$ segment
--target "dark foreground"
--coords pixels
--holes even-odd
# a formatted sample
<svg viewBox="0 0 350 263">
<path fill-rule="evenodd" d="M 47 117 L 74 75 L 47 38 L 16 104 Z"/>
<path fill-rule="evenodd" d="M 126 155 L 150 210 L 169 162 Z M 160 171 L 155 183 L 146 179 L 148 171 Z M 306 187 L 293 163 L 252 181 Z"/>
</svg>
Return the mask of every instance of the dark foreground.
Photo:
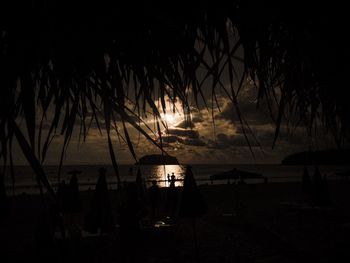
<svg viewBox="0 0 350 263">
<path fill-rule="evenodd" d="M 208 204 L 209 211 L 203 217 L 196 219 L 195 226 L 197 237 L 197 254 L 195 244 L 193 219 L 177 218 L 173 224 L 155 227 L 150 224 L 144 224 L 137 239 L 126 247 L 121 237 L 118 225 L 112 233 L 99 235 L 69 235 L 64 240 L 58 235 L 53 244 L 37 246 L 35 233 L 38 228 L 38 218 L 42 205 L 39 196 L 29 195 L 14 196 L 10 199 L 11 207 L 9 215 L 1 221 L 0 231 L 1 251 L 0 262 L 40 262 L 121 262 L 126 253 L 128 262 L 294 262 L 350 262 L 350 253 L 348 249 L 350 244 L 350 183 L 346 182 L 333 181 L 328 183 L 331 204 L 326 206 L 310 205 L 309 197 L 301 192 L 301 183 L 276 183 L 244 185 L 229 185 L 201 186 L 200 190 Z M 65 224 L 82 225 L 85 209 L 81 214 L 72 216 L 65 215 Z M 118 197 L 115 191 L 110 192 L 115 219 L 118 220 Z M 165 219 L 164 204 L 165 188 L 161 190 L 162 201 L 156 218 Z M 86 208 L 92 193 L 88 191 L 81 193 L 84 208 Z"/>
</svg>

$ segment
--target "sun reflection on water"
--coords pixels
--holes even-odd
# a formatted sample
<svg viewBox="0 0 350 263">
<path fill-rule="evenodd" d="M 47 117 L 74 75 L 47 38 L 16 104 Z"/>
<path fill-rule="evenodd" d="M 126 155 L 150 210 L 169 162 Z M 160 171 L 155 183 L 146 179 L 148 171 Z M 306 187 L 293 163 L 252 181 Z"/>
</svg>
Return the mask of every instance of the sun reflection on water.
<svg viewBox="0 0 350 263">
<path fill-rule="evenodd" d="M 175 186 L 182 186 L 183 184 L 183 180 L 185 171 L 184 167 L 183 167 L 179 165 L 158 165 L 149 167 L 147 168 L 151 169 L 145 173 L 149 175 L 147 176 L 146 180 L 157 180 L 158 182 L 158 186 L 163 187 L 168 187 L 170 183 L 168 180 L 168 174 L 170 178 L 173 172 L 174 173 L 175 179 L 180 181 L 175 181 Z"/>
</svg>

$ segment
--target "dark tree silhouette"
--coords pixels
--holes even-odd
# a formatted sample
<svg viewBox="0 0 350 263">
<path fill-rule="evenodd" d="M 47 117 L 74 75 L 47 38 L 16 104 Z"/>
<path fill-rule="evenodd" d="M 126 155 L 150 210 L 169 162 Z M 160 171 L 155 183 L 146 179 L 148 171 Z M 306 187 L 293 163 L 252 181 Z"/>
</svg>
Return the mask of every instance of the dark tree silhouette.
<svg viewBox="0 0 350 263">
<path fill-rule="evenodd" d="M 164 111 L 165 107 L 164 95 L 168 95 L 172 100 L 179 99 L 187 110 L 190 99 L 216 100 L 216 95 L 220 90 L 231 100 L 245 134 L 250 132 L 249 127 L 240 111 L 237 98 L 247 81 L 254 83 L 258 91 L 257 106 L 262 99 L 268 102 L 272 119 L 276 125 L 275 142 L 278 136 L 282 120 L 295 125 L 304 125 L 311 135 L 318 119 L 332 132 L 340 145 L 343 138 L 349 134 L 349 119 L 350 105 L 342 90 L 347 84 L 347 76 L 349 56 L 349 41 L 347 37 L 346 8 L 325 6 L 301 6 L 293 1 L 291 5 L 284 3 L 270 7 L 260 4 L 237 1 L 217 1 L 184 6 L 175 1 L 160 4 L 152 1 L 138 2 L 97 1 L 93 4 L 73 2 L 35 0 L 31 1 L 10 1 L 2 7 L 0 41 L 0 136 L 1 140 L 0 157 L 7 163 L 12 163 L 12 142 L 16 139 L 29 162 L 47 188 L 51 188 L 41 167 L 53 136 L 58 133 L 64 135 L 61 164 L 76 123 L 80 123 L 80 134 L 84 140 L 93 121 L 100 130 L 103 122 L 107 132 L 110 155 L 116 175 L 119 179 L 115 152 L 110 135 L 115 130 L 125 139 L 133 156 L 137 159 L 125 123 L 129 123 L 157 146 L 163 148 L 148 133 L 159 133 L 163 123 L 154 101 L 160 97 Z M 156 131 L 147 126 L 141 127 L 143 114 L 153 113 L 158 123 Z M 50 125 L 48 134 L 42 135 L 44 119 L 49 119 Z M 211 90 L 211 99 L 203 92 L 206 86 Z M 25 127 L 19 125 L 17 120 L 24 117 Z M 47 114 L 53 108 L 53 117 Z"/>
</svg>

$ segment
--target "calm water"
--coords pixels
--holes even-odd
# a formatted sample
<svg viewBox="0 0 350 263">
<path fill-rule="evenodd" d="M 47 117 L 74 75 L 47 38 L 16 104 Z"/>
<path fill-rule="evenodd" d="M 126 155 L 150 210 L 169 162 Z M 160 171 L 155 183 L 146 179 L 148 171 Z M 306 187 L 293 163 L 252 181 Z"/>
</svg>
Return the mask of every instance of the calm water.
<svg viewBox="0 0 350 263">
<path fill-rule="evenodd" d="M 235 168 L 247 171 L 260 173 L 268 178 L 269 182 L 277 182 L 300 181 L 303 172 L 304 166 L 263 165 L 235 165 L 192 165 L 192 170 L 195 178 L 198 184 L 210 184 L 209 177 L 210 175 L 229 170 Z M 149 185 L 150 181 L 154 179 L 158 181 L 159 186 L 168 187 L 167 176 L 173 173 L 179 181 L 175 182 L 177 186 L 181 186 L 185 171 L 186 166 L 176 165 L 155 166 L 149 165 L 140 167 L 145 183 Z M 94 188 L 98 175 L 98 169 L 102 166 L 63 166 L 61 174 L 61 180 L 65 180 L 68 184 L 71 175 L 67 174 L 70 170 L 76 169 L 82 172 L 78 177 L 79 183 L 82 190 L 90 188 Z M 26 192 L 28 193 L 37 192 L 35 175 L 30 167 L 22 166 L 17 166 L 15 169 L 15 194 Z M 127 165 L 120 165 L 119 172 L 121 176 L 121 181 L 126 182 L 135 181 L 137 170 L 137 166 Z M 329 179 L 336 178 L 335 172 L 350 171 L 350 166 L 319 166 L 322 175 L 326 175 Z M 44 168 L 49 180 L 55 188 L 59 179 L 57 175 L 58 170 L 57 166 L 46 166 Z M 112 166 L 104 166 L 107 170 L 107 180 L 111 189 L 115 189 L 117 180 Z M 9 190 L 11 187 L 11 178 L 7 170 L 5 180 Z M 261 183 L 263 179 L 249 179 L 247 183 Z M 312 176 L 314 167 L 310 166 L 309 171 Z M 213 183 L 226 183 L 226 181 L 217 181 Z"/>
</svg>

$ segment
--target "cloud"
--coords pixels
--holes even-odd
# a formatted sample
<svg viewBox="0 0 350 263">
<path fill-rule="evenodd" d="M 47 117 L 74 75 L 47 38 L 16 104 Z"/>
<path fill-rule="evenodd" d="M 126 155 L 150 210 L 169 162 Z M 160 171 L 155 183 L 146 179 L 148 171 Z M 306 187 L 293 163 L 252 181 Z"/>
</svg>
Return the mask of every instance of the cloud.
<svg viewBox="0 0 350 263">
<path fill-rule="evenodd" d="M 232 147 L 244 147 L 248 146 L 247 140 L 243 134 L 233 134 L 235 135 L 229 134 L 220 133 L 216 135 L 216 140 L 209 140 L 208 143 L 208 148 L 225 149 Z M 251 147 L 255 147 L 259 145 L 254 141 L 250 141 Z"/>
<path fill-rule="evenodd" d="M 178 137 L 178 141 L 183 144 L 187 145 L 196 146 L 205 146 L 206 144 L 205 142 L 198 138 L 184 138 Z"/>
<path fill-rule="evenodd" d="M 167 130 L 167 134 L 172 135 L 180 136 L 183 137 L 187 137 L 193 139 L 199 138 L 199 132 L 196 130 L 190 129 L 172 128 Z"/>
<path fill-rule="evenodd" d="M 173 114 L 171 105 L 167 106 L 167 110 L 174 118 L 169 129 L 162 134 L 163 146 L 170 154 L 175 156 L 183 163 L 233 163 L 278 162 L 285 156 L 290 153 L 302 150 L 307 147 L 305 132 L 300 128 L 291 133 L 283 122 L 280 133 L 275 149 L 271 149 L 275 131 L 275 126 L 271 121 L 266 105 L 262 103 L 260 108 L 256 108 L 256 94 L 253 89 L 249 91 L 243 90 L 238 99 L 241 111 L 248 123 L 254 136 L 248 132 L 247 135 L 257 159 L 253 158 L 235 111 L 234 107 L 227 97 L 219 96 L 218 100 L 221 111 L 216 108 L 212 111 L 205 108 L 197 109 L 191 109 L 191 123 L 183 121 L 183 113 Z M 110 162 L 105 128 L 103 116 L 98 115 L 102 129 L 102 136 L 93 121 L 85 144 L 77 147 L 79 127 L 75 127 L 72 142 L 67 153 L 66 163 L 97 163 Z M 130 125 L 127 125 L 128 131 L 138 157 L 148 154 L 161 152 L 161 151 Z M 111 134 L 118 161 L 123 163 L 134 162 L 125 142 L 119 139 L 114 129 Z M 57 162 L 62 145 L 63 135 L 55 139 L 48 155 L 48 161 Z M 144 120 L 155 133 L 147 130 L 145 125 L 140 124 L 152 138 L 157 138 L 157 132 L 154 123 L 154 118 L 150 116 L 147 119 L 144 115 Z M 262 148 L 253 140 L 255 135 Z M 181 104 L 176 101 L 176 106 L 181 110 Z M 214 116 L 215 124 L 215 130 L 213 123 L 212 116 Z M 123 136 L 123 129 L 118 130 Z M 209 100 L 208 105 L 212 105 Z"/>
<path fill-rule="evenodd" d="M 184 120 L 179 123 L 174 127 L 179 128 L 186 129 L 190 128 L 191 129 L 195 127 L 196 125 L 196 124 L 204 122 L 204 121 L 203 117 L 198 114 L 201 114 L 197 112 L 193 112 L 192 115 L 195 115 L 190 119 L 192 120 Z"/>
<path fill-rule="evenodd" d="M 170 136 L 162 136 L 162 141 L 166 143 L 176 143 L 174 142 L 178 141 L 177 136 L 172 135 Z"/>
<path fill-rule="evenodd" d="M 167 134 L 163 136 L 162 137 L 163 142 L 167 143 L 169 147 L 172 143 L 178 143 L 186 145 L 195 146 L 205 146 L 206 144 L 199 136 L 199 132 L 195 130 L 182 129 L 178 128 L 172 128 L 174 129 L 169 129 L 167 130 Z M 158 142 L 160 139 L 159 137 Z"/>
<path fill-rule="evenodd" d="M 249 124 L 264 124 L 273 123 L 265 100 L 260 101 L 258 108 L 257 105 L 257 90 L 253 88 L 247 88 L 240 93 L 238 97 L 238 106 L 241 114 L 248 123 Z M 237 124 L 240 122 L 235 105 L 226 97 L 221 97 L 219 101 L 221 105 L 221 111 L 215 115 L 216 118 L 226 120 L 233 123 Z"/>
<path fill-rule="evenodd" d="M 194 128 L 195 126 L 196 125 L 192 122 L 185 120 L 182 121 L 176 125 L 176 128 L 183 128 L 181 129 Z"/>
</svg>

